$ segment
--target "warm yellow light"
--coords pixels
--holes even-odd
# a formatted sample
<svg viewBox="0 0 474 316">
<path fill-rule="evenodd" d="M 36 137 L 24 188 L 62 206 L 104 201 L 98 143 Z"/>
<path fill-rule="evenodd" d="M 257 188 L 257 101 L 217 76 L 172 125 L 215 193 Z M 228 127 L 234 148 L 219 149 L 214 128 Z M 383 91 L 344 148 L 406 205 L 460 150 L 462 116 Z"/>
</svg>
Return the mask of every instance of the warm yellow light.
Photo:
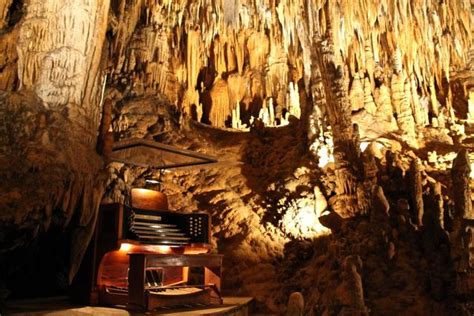
<svg viewBox="0 0 474 316">
<path fill-rule="evenodd" d="M 171 251 L 171 247 L 169 246 L 160 245 L 156 246 L 159 252 L 166 253 L 172 252 Z"/>
<path fill-rule="evenodd" d="M 314 238 L 316 237 L 330 234 L 330 230 L 322 225 L 319 221 L 320 212 L 316 206 L 314 201 L 310 199 L 305 199 L 303 198 L 296 201 L 296 203 L 288 208 L 281 222 L 283 230 L 288 234 L 295 238 Z"/>
<path fill-rule="evenodd" d="M 132 246 L 131 244 L 127 243 L 121 243 L 120 250 L 121 251 L 122 251 L 126 252 L 131 250 Z"/>
<path fill-rule="evenodd" d="M 330 152 L 328 147 L 326 146 L 321 146 L 318 151 L 319 160 L 318 165 L 320 168 L 324 168 L 325 167 L 330 163 L 334 162 L 334 158 L 332 154 Z"/>
</svg>

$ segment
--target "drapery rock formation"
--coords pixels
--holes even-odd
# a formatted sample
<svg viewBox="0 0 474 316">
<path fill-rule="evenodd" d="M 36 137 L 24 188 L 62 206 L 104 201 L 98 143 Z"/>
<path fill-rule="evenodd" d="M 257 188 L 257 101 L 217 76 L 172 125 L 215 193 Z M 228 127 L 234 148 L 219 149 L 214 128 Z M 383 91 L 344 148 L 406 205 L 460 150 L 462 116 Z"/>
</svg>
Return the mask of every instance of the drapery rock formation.
<svg viewBox="0 0 474 316">
<path fill-rule="evenodd" d="M 77 1 L 72 0 L 64 3 L 53 1 L 32 1 L 25 3 L 18 1 L 2 1 L 0 7 L 4 9 L 1 40 L 3 46 L 1 109 L 1 179 L 1 206 L 2 252 L 27 245 L 38 236 L 51 229 L 70 230 L 71 245 L 64 261 L 73 263 L 66 278 L 72 279 L 87 245 L 87 240 L 91 237 L 106 178 L 101 177 L 99 173 L 102 163 L 95 151 L 95 146 L 101 109 L 101 95 L 103 80 L 101 59 L 107 25 L 109 2 Z M 6 256 L 2 264 L 10 265 Z M 32 276 L 22 275 L 26 279 Z M 18 272 L 6 271 L 7 274 Z"/>
<path fill-rule="evenodd" d="M 169 196 L 172 208 L 182 211 L 207 211 L 213 216 L 213 244 L 225 257 L 224 287 L 229 293 L 255 296 L 258 310 L 284 313 L 291 293 L 300 292 L 306 314 L 443 314 L 469 312 L 472 289 L 472 213 L 469 172 L 474 113 L 473 44 L 473 1 L 454 1 L 240 0 L 164 1 L 148 0 L 92 0 L 41 1 L 0 0 L 0 175 L 0 296 L 7 297 L 64 293 L 79 264 L 91 236 L 100 201 L 126 202 L 130 187 L 143 186 L 145 177 L 156 176 L 159 171 L 106 162 L 112 141 L 135 137 L 162 142 L 217 156 L 221 164 L 207 169 L 175 170 L 164 174 L 162 188 Z M 32 284 L 28 291 L 19 285 L 28 281 Z"/>
</svg>

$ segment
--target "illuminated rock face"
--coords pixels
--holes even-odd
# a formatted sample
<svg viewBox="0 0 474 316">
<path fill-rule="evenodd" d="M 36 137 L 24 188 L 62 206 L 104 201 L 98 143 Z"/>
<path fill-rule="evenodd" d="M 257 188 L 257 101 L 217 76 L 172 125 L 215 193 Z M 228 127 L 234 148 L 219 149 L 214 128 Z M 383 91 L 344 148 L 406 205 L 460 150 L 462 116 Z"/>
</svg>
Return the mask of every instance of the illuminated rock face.
<svg viewBox="0 0 474 316">
<path fill-rule="evenodd" d="M 375 116 L 381 107 L 371 100 L 382 92 L 381 82 L 389 89 L 390 99 L 383 99 L 383 105 L 393 109 L 399 127 L 411 142 L 415 138 L 414 121 L 422 124 L 419 113 L 425 111 L 424 106 L 417 101 L 421 98 L 429 99 L 430 114 L 435 118 L 440 115 L 438 101 L 445 105 L 445 99 L 438 100 L 435 90 L 442 88 L 444 78 L 449 79 L 450 69 L 462 68 L 466 61 L 470 35 L 470 4 L 465 1 L 457 1 L 451 4 L 432 2 L 420 3 L 415 11 L 410 3 L 396 4 L 390 1 L 361 1 L 356 4 L 342 1 L 333 3 L 300 1 L 281 1 L 277 4 L 266 1 L 226 1 L 176 2 L 175 1 L 118 1 L 114 4 L 111 17 L 113 76 L 116 82 L 132 74 L 143 88 L 142 93 L 162 92 L 183 112 L 196 117 L 194 110 L 201 102 L 208 111 L 204 111 L 204 121 L 216 126 L 231 126 L 228 120 L 237 102 L 241 102 L 241 110 L 249 113 L 242 123 L 248 124 L 250 116 L 258 117 L 258 112 L 263 100 L 272 98 L 278 110 L 276 114 L 278 120 L 285 116 L 283 112 L 291 111 L 291 82 L 299 83 L 300 93 L 309 93 L 314 39 L 332 27 L 331 36 L 339 64 L 346 65 L 346 90 L 350 91 L 352 110 L 364 110 Z M 236 89 L 235 77 L 243 78 L 243 93 L 237 97 L 231 91 Z M 224 97 L 231 102 L 218 101 Z M 177 90 L 184 97 L 177 97 Z M 301 104 L 308 110 L 309 104 Z M 210 100 L 205 97 L 212 92 Z"/>
<path fill-rule="evenodd" d="M 126 202 L 129 188 L 139 185 L 157 170 L 130 168 L 119 163 L 103 164 L 111 132 L 116 140 L 134 137 L 152 139 L 218 156 L 223 165 L 203 170 L 182 170 L 165 174 L 163 189 L 170 197 L 171 207 L 183 211 L 209 211 L 213 217 L 215 247 L 226 256 L 225 286 L 238 294 L 255 296 L 262 311 L 284 312 L 291 292 L 302 290 L 305 312 L 333 314 L 369 313 L 430 314 L 433 303 L 438 311 L 461 310 L 453 302 L 466 303 L 472 292 L 471 205 L 466 154 L 452 162 L 459 149 L 472 143 L 473 91 L 472 4 L 467 1 L 329 1 L 205 0 L 201 1 L 111 0 L 24 1 L 0 0 L 0 220 L 0 252 L 16 255 L 0 258 L 0 278 L 10 290 L 25 269 L 21 259 L 32 260 L 32 254 L 56 247 L 37 240 L 57 233 L 68 240 L 58 258 L 67 258 L 58 277 L 72 278 L 89 241 L 99 201 Z M 453 165 L 453 179 L 448 173 Z"/>
<path fill-rule="evenodd" d="M 71 0 L 63 2 L 51 1 L 4 1 L 0 2 L 2 61 L 0 108 L 0 160 L 2 164 L 0 168 L 0 183 L 2 211 L 0 215 L 0 229 L 3 233 L 1 244 L 2 251 L 15 249 L 21 246 L 27 246 L 39 235 L 50 230 L 69 230 L 64 249 L 59 251 L 64 258 L 66 275 L 61 276 L 66 284 L 74 275 L 93 231 L 98 207 L 103 193 L 105 179 L 100 176 L 102 161 L 95 151 L 101 108 L 100 102 L 103 78 L 101 58 L 107 24 L 109 2 Z M 42 277 L 38 275 L 30 278 L 34 281 Z M 24 260 L 36 260 L 27 256 Z M 24 279 L 29 277 L 23 273 Z"/>
</svg>

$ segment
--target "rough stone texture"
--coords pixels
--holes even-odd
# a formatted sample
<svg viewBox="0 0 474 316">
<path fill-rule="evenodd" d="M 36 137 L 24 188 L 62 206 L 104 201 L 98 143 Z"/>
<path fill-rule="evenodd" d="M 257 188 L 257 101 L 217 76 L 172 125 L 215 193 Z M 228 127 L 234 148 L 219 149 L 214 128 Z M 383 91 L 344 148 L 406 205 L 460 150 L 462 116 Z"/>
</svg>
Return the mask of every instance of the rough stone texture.
<svg viewBox="0 0 474 316">
<path fill-rule="evenodd" d="M 458 154 L 453 163 L 452 175 L 454 202 L 454 209 L 453 230 L 450 235 L 452 246 L 452 253 L 456 274 L 455 289 L 455 293 L 464 300 L 471 299 L 474 287 L 473 278 L 474 267 L 472 263 L 473 250 L 474 224 L 472 221 L 472 207 L 470 183 L 470 172 L 471 170 L 467 151 L 463 149 Z"/>
<path fill-rule="evenodd" d="M 315 48 L 316 53 L 314 62 L 318 63 L 323 79 L 322 80 L 326 98 L 325 109 L 333 132 L 334 142 L 334 152 L 336 167 L 335 173 L 336 177 L 336 195 L 332 201 L 332 207 L 341 217 L 346 218 L 354 216 L 361 212 L 357 208 L 357 195 L 358 181 L 360 177 L 360 167 L 356 161 L 360 160 L 359 145 L 359 138 L 357 125 L 352 126 L 351 119 L 351 105 L 344 89 L 344 75 L 341 65 L 336 65 L 334 47 L 331 39 L 320 39 Z"/>
<path fill-rule="evenodd" d="M 39 287 L 43 267 L 27 262 L 36 262 L 31 250 L 48 231 L 63 230 L 66 243 L 61 253 L 64 271 L 56 271 L 60 278 L 66 279 L 65 284 L 75 275 L 94 228 L 97 211 L 103 192 L 106 179 L 100 172 L 102 161 L 95 151 L 101 108 L 102 76 L 101 59 L 107 25 L 108 1 L 97 2 L 93 1 L 71 0 L 66 2 L 48 1 L 4 1 L 0 2 L 1 22 L 0 45 L 2 49 L 0 87 L 0 132 L 1 189 L 0 202 L 2 211 L 0 215 L 2 264 L 1 287 L 5 287 L 4 282 L 10 283 L 16 278 L 31 280 L 32 288 Z M 29 249 L 22 261 L 16 262 L 12 253 L 21 252 L 22 247 Z"/>
<path fill-rule="evenodd" d="M 417 225 L 422 226 L 423 224 L 423 214 L 424 210 L 423 201 L 423 190 L 422 177 L 420 168 L 420 164 L 418 159 L 414 159 L 410 164 L 410 191 L 411 193 L 414 217 L 413 220 Z"/>
<path fill-rule="evenodd" d="M 453 152 L 471 145 L 469 125 L 462 121 L 470 88 L 467 58 L 472 38 L 472 4 L 465 1 L 321 1 L 213 0 L 191 1 L 118 0 L 110 1 L 75 0 L 21 1 L 0 0 L 0 207 L 0 269 L 2 297 L 10 292 L 26 295 L 24 284 L 35 284 L 30 293 L 64 294 L 94 227 L 97 206 L 107 183 L 104 201 L 127 202 L 129 188 L 144 185 L 144 179 L 158 171 L 111 163 L 101 172 L 111 141 L 133 137 L 155 140 L 217 156 L 221 164 L 207 169 L 174 170 L 164 175 L 163 191 L 169 195 L 172 208 L 182 211 L 207 211 L 212 215 L 214 248 L 225 255 L 224 288 L 232 293 L 255 296 L 259 312 L 286 313 L 289 295 L 299 290 L 305 299 L 304 313 L 332 315 L 399 314 L 444 315 L 469 309 L 473 265 L 468 160 L 466 155 L 455 161 L 452 181 L 449 176 Z M 409 213 L 415 211 L 408 172 L 413 159 L 422 159 L 424 173 L 414 181 L 417 215 L 415 226 Z M 44 287 L 61 282 L 63 292 L 47 292 Z M 53 273 L 39 278 L 41 266 L 48 266 Z M 59 244 L 65 252 L 54 252 Z M 442 183 L 441 189 L 430 184 Z"/>
<path fill-rule="evenodd" d="M 341 61 L 348 66 L 346 92 L 356 90 L 358 97 L 351 98 L 356 110 L 364 107 L 364 94 L 369 101 L 369 90 L 375 97 L 380 71 L 391 77 L 392 68 L 401 69 L 414 76 L 409 81 L 410 92 L 402 103 L 400 129 L 410 134 L 407 141 L 413 141 L 413 118 L 411 108 L 419 106 L 416 102 L 419 93 L 428 98 L 433 97 L 428 87 L 433 81 L 441 88 L 442 76 L 449 76 L 449 66 L 461 67 L 468 54 L 460 49 L 467 46 L 470 40 L 469 5 L 463 1 L 456 1 L 449 5 L 429 1 L 419 5 L 420 10 L 412 11 L 408 2 L 398 6 L 391 2 L 362 0 L 356 6 L 344 1 L 332 2 L 330 11 L 324 12 L 327 2 L 283 1 L 276 3 L 261 0 L 180 2 L 130 1 L 121 0 L 114 3 L 110 16 L 112 81 L 119 84 L 133 76 L 137 94 L 162 92 L 179 108 L 196 119 L 196 109 L 202 103 L 204 110 L 202 121 L 217 126 L 230 126 L 229 115 L 239 101 L 245 114 L 242 122 L 248 125 L 251 116 L 257 117 L 263 100 L 271 97 L 276 103 L 278 120 L 284 110 L 288 110 L 289 87 L 292 81 L 310 90 L 312 42 L 314 35 L 326 33 L 326 21 L 340 21 L 344 16 L 344 23 L 333 25 L 339 30 L 332 34 L 335 50 L 341 53 Z M 208 97 L 215 85 L 228 85 L 230 104 L 215 105 L 221 96 Z M 236 77 L 244 78 L 248 86 L 237 99 L 230 91 L 236 88 L 232 79 Z M 405 82 L 402 78 L 399 95 L 393 99 L 395 103 L 405 95 Z M 397 65 L 391 66 L 394 54 Z M 414 108 L 415 116 L 422 110 Z M 370 114 L 374 108 L 370 106 L 367 110 Z M 414 21 L 414 23 L 404 23 L 400 21 Z M 212 109 L 213 118 L 208 117 Z M 302 18 L 293 20 L 294 15 Z M 456 39 L 458 44 L 450 45 Z M 427 18 L 430 11 L 433 17 Z"/>
<path fill-rule="evenodd" d="M 32 92 L 20 92 L 16 93 L 1 93 L 0 100 L 2 105 L 0 127 L 3 132 L 0 141 L 1 180 L 0 185 L 1 191 L 0 202 L 2 209 L 0 216 L 0 225 L 2 233 L 1 244 L 2 258 L 9 262 L 6 252 L 27 245 L 38 236 L 54 228 L 65 229 L 72 226 L 70 251 L 71 268 L 71 276 L 80 261 L 95 223 L 96 211 L 104 189 L 104 179 L 97 176 L 102 163 L 99 156 L 95 154 L 95 148 L 91 140 L 95 135 L 74 124 L 62 114 L 44 107 L 44 103 Z M 7 274 L 11 268 L 3 261 L 1 263 L 7 265 L 3 272 Z"/>
<path fill-rule="evenodd" d="M 304 313 L 304 299 L 301 293 L 299 292 L 295 292 L 290 295 L 288 303 L 288 307 L 286 313 L 287 316 L 302 316 Z"/>
</svg>

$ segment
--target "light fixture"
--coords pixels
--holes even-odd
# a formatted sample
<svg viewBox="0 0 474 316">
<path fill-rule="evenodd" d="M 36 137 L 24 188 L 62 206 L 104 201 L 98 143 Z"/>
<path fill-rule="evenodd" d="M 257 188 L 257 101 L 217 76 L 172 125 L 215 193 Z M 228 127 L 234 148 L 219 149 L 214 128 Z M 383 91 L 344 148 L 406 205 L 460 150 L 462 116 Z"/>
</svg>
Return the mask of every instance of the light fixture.
<svg viewBox="0 0 474 316">
<path fill-rule="evenodd" d="M 149 184 L 160 184 L 161 182 L 161 181 L 154 179 L 146 179 L 145 182 Z"/>
<path fill-rule="evenodd" d="M 131 250 L 132 246 L 132 244 L 128 243 L 122 243 L 121 242 L 120 251 L 126 252 Z"/>
</svg>

